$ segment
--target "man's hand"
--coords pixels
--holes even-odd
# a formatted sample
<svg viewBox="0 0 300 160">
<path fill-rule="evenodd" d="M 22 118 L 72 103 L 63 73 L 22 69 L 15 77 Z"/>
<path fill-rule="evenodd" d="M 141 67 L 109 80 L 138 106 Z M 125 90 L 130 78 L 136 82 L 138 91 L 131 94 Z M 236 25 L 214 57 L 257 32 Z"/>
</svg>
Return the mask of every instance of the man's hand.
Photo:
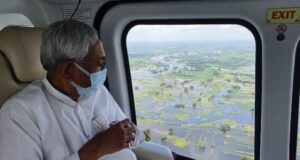
<svg viewBox="0 0 300 160">
<path fill-rule="evenodd" d="M 125 119 L 125 120 L 115 123 L 111 124 L 109 129 L 103 132 L 97 134 L 89 141 L 79 150 L 79 154 L 80 160 L 96 160 L 100 157 L 120 150 L 124 148 L 129 147 L 129 143 L 134 140 L 135 136 L 134 135 L 135 130 L 131 123 L 129 119 Z"/>
</svg>

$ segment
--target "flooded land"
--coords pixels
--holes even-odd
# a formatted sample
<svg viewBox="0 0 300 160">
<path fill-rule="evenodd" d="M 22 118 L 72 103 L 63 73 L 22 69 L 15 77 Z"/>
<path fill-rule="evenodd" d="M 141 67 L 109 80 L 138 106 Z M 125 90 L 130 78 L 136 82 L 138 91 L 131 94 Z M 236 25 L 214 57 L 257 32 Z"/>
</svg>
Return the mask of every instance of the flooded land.
<svg viewBox="0 0 300 160">
<path fill-rule="evenodd" d="M 152 138 L 152 142 L 165 145 L 178 154 L 201 160 L 249 160 L 254 159 L 255 87 L 255 43 L 247 41 L 218 41 L 216 42 L 179 42 L 157 43 L 130 43 L 128 46 L 128 52 L 137 116 L 137 123 L 149 132 Z"/>
</svg>

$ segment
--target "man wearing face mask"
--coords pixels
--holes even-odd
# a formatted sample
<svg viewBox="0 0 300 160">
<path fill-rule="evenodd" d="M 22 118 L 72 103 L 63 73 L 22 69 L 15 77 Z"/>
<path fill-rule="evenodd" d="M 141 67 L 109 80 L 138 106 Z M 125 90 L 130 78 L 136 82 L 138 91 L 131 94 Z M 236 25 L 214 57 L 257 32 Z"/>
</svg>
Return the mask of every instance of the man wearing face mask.
<svg viewBox="0 0 300 160">
<path fill-rule="evenodd" d="M 0 159 L 15 160 L 40 160 L 44 159 L 51 160 L 127 160 L 136 160 L 134 153 L 129 148 L 136 147 L 143 142 L 144 138 L 142 130 L 137 127 L 132 123 L 126 117 L 103 84 L 106 78 L 107 70 L 105 64 L 105 55 L 101 41 L 98 38 L 97 33 L 94 29 L 83 23 L 73 20 L 64 20 L 50 25 L 44 32 L 42 36 L 41 53 L 41 61 L 44 68 L 47 72 L 47 76 L 43 79 L 34 82 L 12 97 L 4 104 L 0 112 Z"/>
</svg>

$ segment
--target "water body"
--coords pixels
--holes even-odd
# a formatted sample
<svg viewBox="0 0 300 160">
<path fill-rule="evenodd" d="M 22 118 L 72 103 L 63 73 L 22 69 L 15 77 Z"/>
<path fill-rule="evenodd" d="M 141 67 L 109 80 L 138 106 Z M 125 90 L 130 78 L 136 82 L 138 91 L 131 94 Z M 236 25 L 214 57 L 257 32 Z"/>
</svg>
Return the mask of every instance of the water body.
<svg viewBox="0 0 300 160">
<path fill-rule="evenodd" d="M 150 111 L 153 110 L 153 106 L 156 106 L 156 110 L 160 109 L 164 111 L 165 114 L 170 115 L 170 117 L 161 117 L 159 114 L 150 112 L 142 115 L 144 117 L 152 119 L 158 119 L 167 122 L 173 122 L 175 125 L 169 125 L 165 124 L 161 125 L 151 126 L 151 128 L 156 128 L 158 127 L 165 130 L 166 133 L 169 128 L 173 128 L 173 135 L 180 137 L 186 137 L 191 129 L 179 128 L 174 128 L 182 125 L 195 124 L 199 131 L 193 134 L 207 134 L 200 130 L 209 130 L 209 134 L 212 135 L 219 131 L 217 127 L 212 127 L 208 129 L 200 127 L 200 123 L 215 122 L 221 120 L 233 120 L 239 123 L 239 125 L 244 124 L 250 125 L 254 125 L 254 120 L 251 112 L 241 108 L 237 106 L 229 105 L 223 105 L 218 103 L 221 98 L 226 94 L 226 90 L 222 90 L 216 95 L 212 101 L 217 105 L 217 108 L 221 110 L 221 115 L 216 115 L 214 110 L 208 116 L 204 118 L 198 115 L 202 112 L 202 108 L 190 108 L 191 111 L 185 120 L 180 120 L 171 117 L 173 115 L 182 110 L 182 109 L 175 108 L 173 104 L 180 102 L 185 104 L 185 102 L 191 102 L 191 98 L 174 97 L 175 101 L 161 105 L 156 104 L 148 97 L 142 102 L 140 106 Z M 224 136 L 217 136 L 211 143 L 215 145 L 215 150 L 220 150 L 214 153 L 213 160 L 239 160 L 241 156 L 225 154 L 221 151 L 230 151 L 234 152 L 236 150 L 249 153 L 254 153 L 254 149 L 248 148 L 238 147 L 235 141 L 231 141 L 231 144 L 227 146 L 224 146 Z M 180 154 L 184 154 L 189 153 L 193 150 L 198 150 L 192 155 L 187 155 L 197 159 L 207 159 L 211 155 L 207 155 L 206 152 L 209 152 L 209 148 L 201 153 L 196 145 L 192 146 L 190 145 L 185 148 L 179 148 L 169 143 L 162 143 L 160 134 L 152 134 L 154 137 L 153 141 L 160 143 L 171 148 L 171 150 L 176 152 Z M 237 128 L 236 128 L 231 130 L 234 132 L 244 132 Z M 225 114 L 232 112 L 237 114 Z"/>
<path fill-rule="evenodd" d="M 249 153 L 254 153 L 254 146 L 246 147 L 239 145 L 240 142 L 238 142 L 229 137 L 224 136 L 224 134 L 220 132 L 216 124 L 220 124 L 219 120 L 235 120 L 238 124 L 238 128 L 231 129 L 232 135 L 246 135 L 239 127 L 246 125 L 254 126 L 254 117 L 252 112 L 238 106 L 220 104 L 219 101 L 227 94 L 227 90 L 223 89 L 213 97 L 212 102 L 216 105 L 217 109 L 212 110 L 207 116 L 201 118 L 200 114 L 204 111 L 204 107 L 212 107 L 210 106 L 204 106 L 193 108 L 191 103 L 196 99 L 191 97 L 180 97 L 174 96 L 172 100 L 168 102 L 158 103 L 154 102 L 154 97 L 149 96 L 137 105 L 148 112 L 144 113 L 137 113 L 138 118 L 139 117 L 147 118 L 155 120 L 160 120 L 163 122 L 170 122 L 173 124 L 159 124 L 147 123 L 142 127 L 151 128 L 152 141 L 166 146 L 176 153 L 188 156 L 196 159 L 205 160 L 240 160 L 240 156 L 237 154 L 227 154 L 237 151 Z M 177 70 L 172 70 L 174 66 L 178 67 L 178 61 L 163 62 L 166 55 L 160 55 L 151 58 L 152 61 L 168 65 L 168 70 L 158 74 L 154 74 L 149 71 L 143 71 L 135 72 L 136 75 L 132 75 L 137 79 L 151 79 L 151 83 L 159 85 L 159 81 L 155 81 L 155 77 L 161 75 L 173 72 L 177 72 Z M 169 142 L 161 142 L 161 133 L 168 133 L 169 128 L 173 128 L 173 135 L 184 138 L 192 143 L 184 148 L 179 148 Z M 197 143 L 199 138 L 203 138 L 207 147 L 203 150 L 199 150 Z M 209 123 L 211 122 L 217 123 L 210 127 L 211 128 L 201 127 L 200 124 L 205 123 Z M 184 110 L 174 107 L 175 104 L 185 104 Z M 178 113 L 185 115 L 182 119 L 174 118 Z M 191 125 L 191 128 L 180 128 L 184 125 Z M 217 110 L 219 110 L 221 114 L 217 114 Z M 198 92 L 195 88 L 193 92 Z M 184 112 L 185 109 L 190 112 Z M 227 145 L 223 145 L 226 141 Z M 196 89 L 198 87 L 194 85 Z"/>
</svg>

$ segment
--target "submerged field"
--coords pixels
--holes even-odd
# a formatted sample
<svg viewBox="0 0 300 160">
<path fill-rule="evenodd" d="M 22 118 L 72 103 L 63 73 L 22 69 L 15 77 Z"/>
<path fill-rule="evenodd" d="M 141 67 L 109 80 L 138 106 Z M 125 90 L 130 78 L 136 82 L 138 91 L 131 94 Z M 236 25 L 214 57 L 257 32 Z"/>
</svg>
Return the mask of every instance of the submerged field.
<svg viewBox="0 0 300 160">
<path fill-rule="evenodd" d="M 255 81 L 255 46 L 250 42 L 221 42 L 193 42 L 151 43 L 135 43 L 128 46 L 129 58 L 138 124 L 148 131 L 152 137 L 152 141 L 169 147 L 173 152 L 197 159 L 214 160 L 242 160 L 254 159 L 254 113 Z"/>
</svg>

